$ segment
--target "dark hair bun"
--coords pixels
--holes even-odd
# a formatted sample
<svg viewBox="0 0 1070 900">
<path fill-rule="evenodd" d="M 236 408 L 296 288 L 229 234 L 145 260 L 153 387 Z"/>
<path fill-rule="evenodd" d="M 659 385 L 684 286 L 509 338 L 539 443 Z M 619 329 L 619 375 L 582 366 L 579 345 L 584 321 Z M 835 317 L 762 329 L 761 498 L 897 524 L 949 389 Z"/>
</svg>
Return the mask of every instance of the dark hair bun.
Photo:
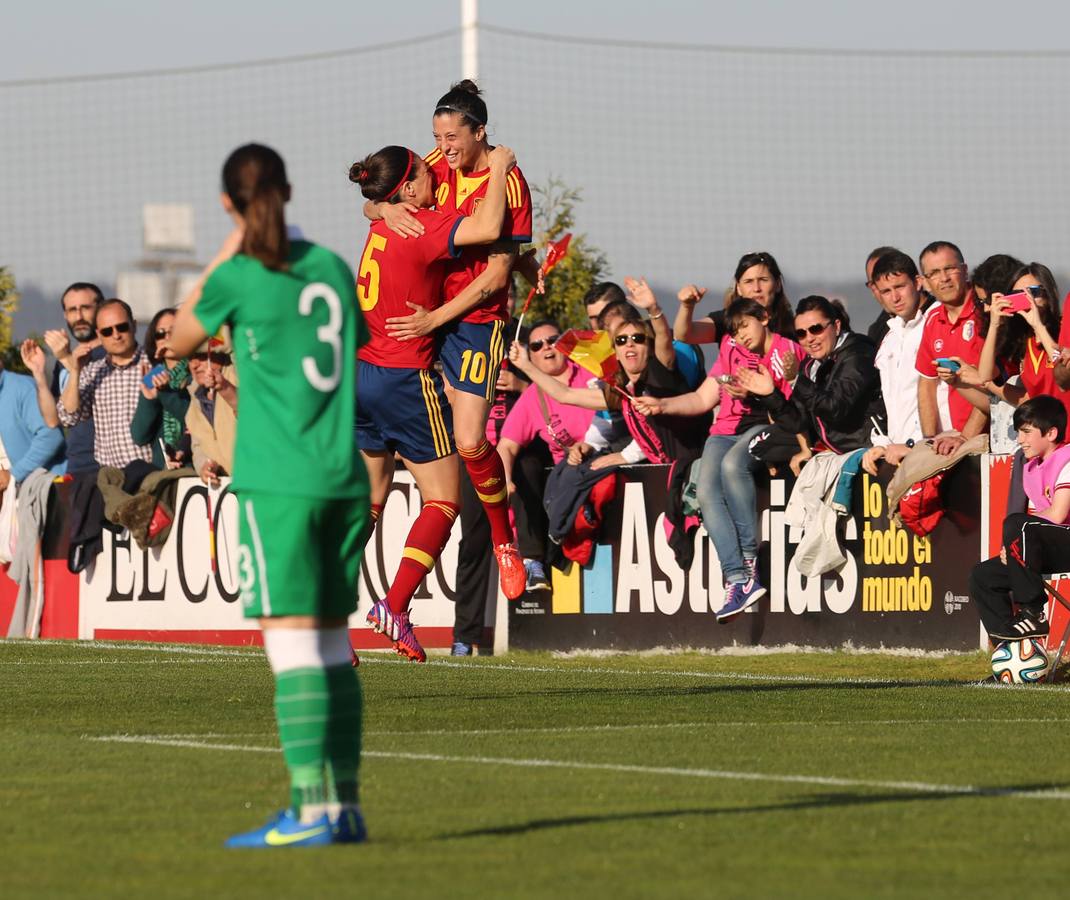
<svg viewBox="0 0 1070 900">
<path fill-rule="evenodd" d="M 451 91 L 458 90 L 463 91 L 480 97 L 481 92 L 478 86 L 470 79 L 465 79 L 452 85 L 451 86 Z"/>
<path fill-rule="evenodd" d="M 349 171 L 349 180 L 355 183 L 363 185 L 368 181 L 370 174 L 365 164 L 361 161 L 353 164 Z"/>
</svg>

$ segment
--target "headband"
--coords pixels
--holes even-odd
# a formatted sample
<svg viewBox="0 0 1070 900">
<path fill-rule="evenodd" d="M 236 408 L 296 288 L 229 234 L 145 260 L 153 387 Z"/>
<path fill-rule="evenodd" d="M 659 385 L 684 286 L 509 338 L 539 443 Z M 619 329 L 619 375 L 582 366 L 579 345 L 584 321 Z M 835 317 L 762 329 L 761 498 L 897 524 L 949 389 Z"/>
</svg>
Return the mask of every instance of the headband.
<svg viewBox="0 0 1070 900">
<path fill-rule="evenodd" d="M 413 166 L 415 157 L 411 150 L 407 150 L 408 156 L 408 163 L 403 175 L 396 186 L 387 194 L 385 199 L 388 199 L 396 194 L 402 187 L 408 179 Z"/>
<path fill-rule="evenodd" d="M 458 113 L 485 127 L 487 123 L 474 113 L 449 104 L 444 104 L 437 107 L 435 111 L 436 115 L 443 111 L 449 111 Z"/>
</svg>

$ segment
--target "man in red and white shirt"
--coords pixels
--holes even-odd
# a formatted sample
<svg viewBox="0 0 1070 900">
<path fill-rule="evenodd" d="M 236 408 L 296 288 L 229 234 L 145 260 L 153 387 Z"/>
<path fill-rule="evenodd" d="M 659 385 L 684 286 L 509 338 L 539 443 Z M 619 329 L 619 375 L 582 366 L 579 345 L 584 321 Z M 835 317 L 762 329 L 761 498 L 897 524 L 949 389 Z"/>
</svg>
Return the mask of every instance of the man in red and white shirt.
<svg viewBox="0 0 1070 900">
<path fill-rule="evenodd" d="M 918 409 L 922 432 L 927 439 L 935 437 L 934 450 L 948 456 L 968 439 L 988 430 L 988 414 L 972 405 L 952 384 L 939 379 L 937 360 L 953 358 L 974 366 L 978 363 L 984 342 L 982 333 L 983 315 L 967 277 L 967 269 L 962 253 L 956 245 L 946 241 L 936 241 L 925 247 L 918 258 L 925 288 L 937 301 L 927 313 L 915 365 L 920 377 L 918 384 Z"/>
</svg>

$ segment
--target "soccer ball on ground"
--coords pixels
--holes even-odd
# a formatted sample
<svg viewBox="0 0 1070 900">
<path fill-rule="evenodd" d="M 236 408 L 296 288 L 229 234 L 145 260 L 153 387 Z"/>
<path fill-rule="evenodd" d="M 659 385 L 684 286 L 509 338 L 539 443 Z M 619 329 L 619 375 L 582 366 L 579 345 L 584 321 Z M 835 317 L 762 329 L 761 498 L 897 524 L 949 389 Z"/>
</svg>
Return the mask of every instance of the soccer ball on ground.
<svg viewBox="0 0 1070 900">
<path fill-rule="evenodd" d="M 998 681 L 1002 683 L 1024 684 L 1042 681 L 1049 672 L 1050 663 L 1042 640 L 1035 638 L 1027 638 L 1022 640 L 1006 641 L 999 644 L 994 651 L 991 658 L 992 670 Z"/>
</svg>

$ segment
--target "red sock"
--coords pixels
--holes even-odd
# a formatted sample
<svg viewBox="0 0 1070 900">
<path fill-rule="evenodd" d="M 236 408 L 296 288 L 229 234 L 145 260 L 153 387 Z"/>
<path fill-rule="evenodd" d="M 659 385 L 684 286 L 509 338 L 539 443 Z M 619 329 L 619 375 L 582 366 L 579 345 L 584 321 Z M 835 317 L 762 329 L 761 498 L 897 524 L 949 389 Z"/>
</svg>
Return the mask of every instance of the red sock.
<svg viewBox="0 0 1070 900">
<path fill-rule="evenodd" d="M 407 537 L 399 569 L 384 599 L 392 613 L 397 614 L 406 611 L 412 598 L 424 577 L 433 568 L 447 541 L 459 510 L 458 505 L 444 501 L 432 500 L 425 502 Z"/>
<path fill-rule="evenodd" d="M 493 547 L 514 542 L 514 534 L 509 519 L 508 494 L 504 467 L 500 457 L 485 439 L 475 450 L 463 450 L 458 447 L 458 452 L 464 461 L 469 476 L 486 513 L 490 526 Z"/>
</svg>

